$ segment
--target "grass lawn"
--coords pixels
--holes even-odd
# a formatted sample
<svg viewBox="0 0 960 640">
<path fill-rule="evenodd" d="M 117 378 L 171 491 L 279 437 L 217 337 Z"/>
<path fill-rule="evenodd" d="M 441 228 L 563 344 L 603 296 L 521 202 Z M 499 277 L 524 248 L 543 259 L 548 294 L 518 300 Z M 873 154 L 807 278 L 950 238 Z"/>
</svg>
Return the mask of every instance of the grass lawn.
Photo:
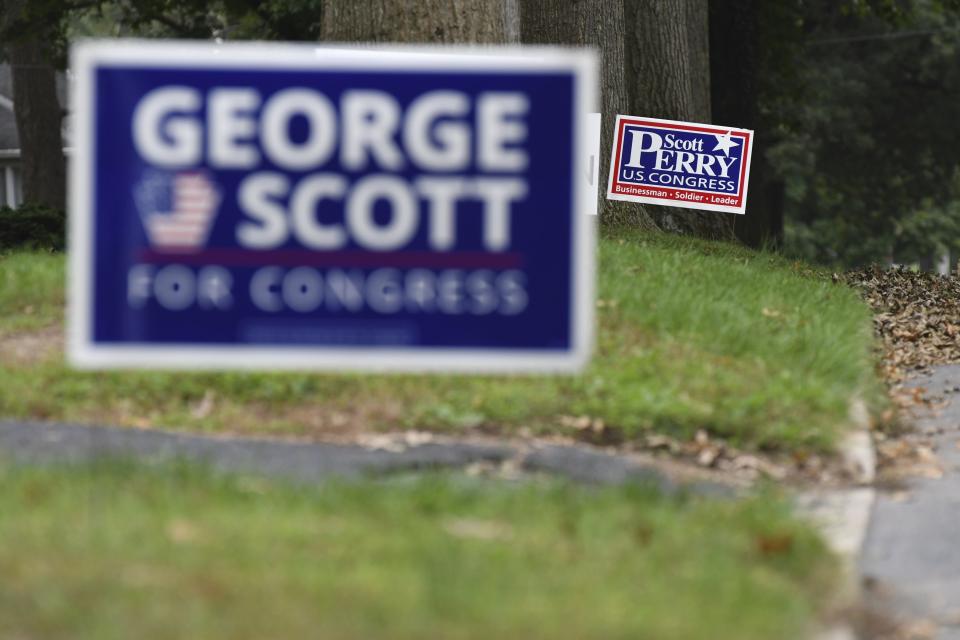
<svg viewBox="0 0 960 640">
<path fill-rule="evenodd" d="M 816 537 L 772 494 L 740 502 L 661 497 L 640 487 L 593 489 L 540 480 L 518 483 L 442 475 L 306 487 L 240 476 L 226 476 L 189 466 L 139 467 L 118 463 L 63 468 L 22 468 L 0 463 L 0 638 L 171 640 L 176 638 L 287 639 L 543 638 L 767 640 L 801 638 L 826 605 L 835 565 Z"/>
<path fill-rule="evenodd" d="M 62 320 L 65 300 L 65 288 L 64 255 L 46 252 L 18 253 L 6 256 L 0 255 L 0 337 L 20 331 L 40 329 Z"/>
<path fill-rule="evenodd" d="M 742 447 L 789 450 L 828 450 L 847 424 L 848 402 L 854 394 L 878 398 L 872 360 L 870 313 L 854 292 L 802 264 L 732 246 L 673 237 L 622 231 L 606 233 L 600 242 L 597 352 L 585 373 L 570 377 L 450 376 L 130 372 L 80 373 L 65 368 L 58 348 L 50 348 L 60 331 L 29 332 L 61 321 L 63 257 L 14 253 L 0 260 L 0 416 L 90 421 L 244 433 L 280 433 L 320 437 L 345 431 L 393 428 L 464 429 L 481 427 L 506 432 L 525 427 L 536 432 L 571 430 L 569 416 L 596 418 L 627 439 L 654 430 L 686 439 L 701 427 Z"/>
</svg>

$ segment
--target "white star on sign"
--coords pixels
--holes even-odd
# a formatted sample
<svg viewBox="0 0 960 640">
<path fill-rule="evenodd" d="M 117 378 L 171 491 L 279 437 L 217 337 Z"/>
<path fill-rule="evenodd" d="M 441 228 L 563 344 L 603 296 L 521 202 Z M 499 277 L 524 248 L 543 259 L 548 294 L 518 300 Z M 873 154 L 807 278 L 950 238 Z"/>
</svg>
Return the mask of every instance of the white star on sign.
<svg viewBox="0 0 960 640">
<path fill-rule="evenodd" d="M 717 139 L 717 143 L 713 151 L 722 150 L 725 156 L 729 157 L 729 151 L 731 148 L 739 146 L 738 142 L 731 139 L 731 131 L 723 135 L 714 134 Z"/>
</svg>

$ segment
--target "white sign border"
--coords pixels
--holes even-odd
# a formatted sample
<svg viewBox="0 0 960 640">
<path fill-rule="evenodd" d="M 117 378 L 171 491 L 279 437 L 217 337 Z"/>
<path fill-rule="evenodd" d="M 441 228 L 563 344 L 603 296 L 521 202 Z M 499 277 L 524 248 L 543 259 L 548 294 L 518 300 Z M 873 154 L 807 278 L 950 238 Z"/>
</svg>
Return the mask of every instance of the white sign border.
<svg viewBox="0 0 960 640">
<path fill-rule="evenodd" d="M 696 123 L 632 115 L 618 114 L 615 121 L 610 163 L 610 171 L 608 176 L 607 199 L 612 200 L 639 203 L 652 204 L 662 206 L 689 209 L 713 211 L 745 215 L 751 166 L 753 158 L 753 143 L 755 134 L 753 130 L 716 125 L 708 123 Z M 742 204 L 738 207 L 727 205 L 696 203 L 682 204 L 675 200 L 667 200 L 655 197 L 613 193 L 613 185 L 617 170 L 615 166 L 618 147 L 621 120 L 637 119 L 657 123 L 676 125 L 698 126 L 736 133 L 748 133 L 747 166 L 742 187 L 743 199 Z M 694 189 L 684 189 L 704 193 L 718 194 Z"/>
<path fill-rule="evenodd" d="M 582 114 L 596 110 L 598 58 L 594 50 L 551 47 L 454 47 L 391 45 L 387 48 L 350 45 L 323 46 L 281 43 L 216 43 L 201 41 L 144 40 L 81 40 L 71 47 L 71 69 L 76 83 L 71 96 L 71 111 L 75 116 L 75 150 L 69 170 L 69 228 L 67 336 L 68 363 L 80 369 L 137 368 L 196 370 L 253 369 L 338 371 L 491 373 L 577 373 L 585 367 L 594 348 L 596 219 L 581 211 L 583 182 L 577 178 L 583 154 L 589 147 Z M 95 109 L 93 84 L 95 67 L 112 64 L 125 67 L 160 65 L 167 67 L 202 68 L 413 69 L 484 70 L 508 72 L 557 71 L 573 73 L 576 93 L 570 128 L 575 132 L 571 163 L 571 203 L 573 256 L 571 271 L 570 348 L 563 352 L 506 349 L 414 348 L 305 347 L 300 345 L 252 346 L 237 345 L 143 344 L 105 345 L 94 342 L 92 334 L 93 266 L 93 239 L 94 123 Z"/>
</svg>

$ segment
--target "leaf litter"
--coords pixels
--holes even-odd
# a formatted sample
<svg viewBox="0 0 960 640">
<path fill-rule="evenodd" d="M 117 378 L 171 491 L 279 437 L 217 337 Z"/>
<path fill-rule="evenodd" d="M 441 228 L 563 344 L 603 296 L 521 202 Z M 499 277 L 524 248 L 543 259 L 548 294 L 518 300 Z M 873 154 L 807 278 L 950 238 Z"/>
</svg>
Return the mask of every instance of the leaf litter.
<svg viewBox="0 0 960 640">
<path fill-rule="evenodd" d="M 900 268 L 888 269 L 873 266 L 833 276 L 834 282 L 844 282 L 858 291 L 874 311 L 874 331 L 881 345 L 881 373 L 887 384 L 894 409 L 888 410 L 881 418 L 881 423 L 899 428 L 876 430 L 875 436 L 880 467 L 887 477 L 919 476 L 938 479 L 943 473 L 931 436 L 906 427 L 911 421 L 911 413 L 919 409 L 938 411 L 944 399 L 929 396 L 924 388 L 905 384 L 911 377 L 928 372 L 934 366 L 960 362 L 960 276 L 948 276 Z"/>
<path fill-rule="evenodd" d="M 901 382 L 912 373 L 925 371 L 935 365 L 960 362 L 960 278 L 898 268 L 889 270 L 874 266 L 834 276 L 834 280 L 842 280 L 860 292 L 874 311 L 874 330 L 884 346 L 884 373 L 889 381 Z"/>
</svg>

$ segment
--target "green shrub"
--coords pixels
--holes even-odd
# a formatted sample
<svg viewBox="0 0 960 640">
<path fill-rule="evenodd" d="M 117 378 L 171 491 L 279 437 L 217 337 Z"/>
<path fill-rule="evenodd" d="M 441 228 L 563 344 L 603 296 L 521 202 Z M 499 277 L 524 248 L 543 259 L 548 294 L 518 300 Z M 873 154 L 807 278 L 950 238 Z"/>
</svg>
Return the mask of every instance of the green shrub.
<svg viewBox="0 0 960 640">
<path fill-rule="evenodd" d="M 16 209 L 5 207 L 0 208 L 0 251 L 23 248 L 62 251 L 65 246 L 65 235 L 66 217 L 63 211 L 35 204 L 25 204 Z"/>
</svg>

